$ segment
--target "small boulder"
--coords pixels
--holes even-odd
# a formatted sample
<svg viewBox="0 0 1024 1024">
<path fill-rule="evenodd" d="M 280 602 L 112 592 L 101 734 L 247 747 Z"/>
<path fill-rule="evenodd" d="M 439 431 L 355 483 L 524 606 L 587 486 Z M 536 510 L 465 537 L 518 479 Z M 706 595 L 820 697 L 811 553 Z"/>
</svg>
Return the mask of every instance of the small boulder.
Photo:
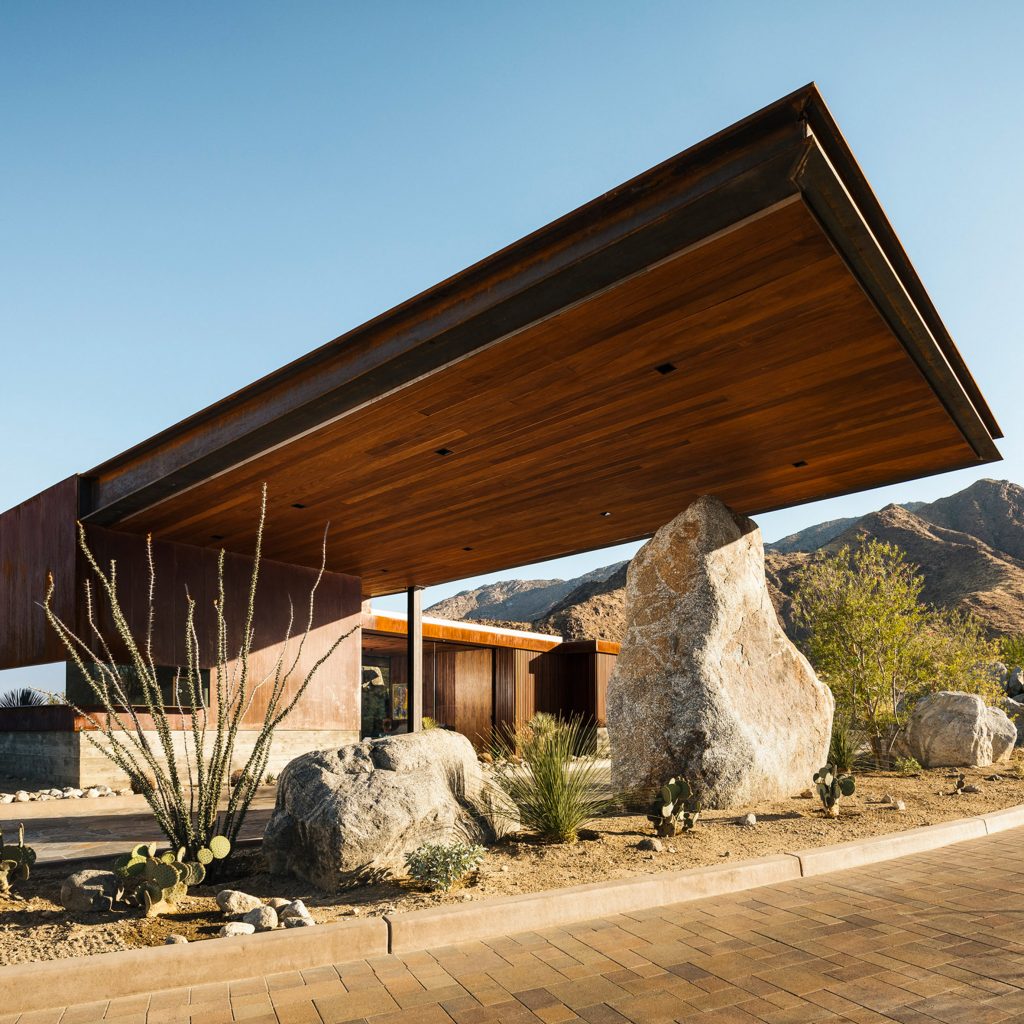
<svg viewBox="0 0 1024 1024">
<path fill-rule="evenodd" d="M 85 793 L 86 798 L 93 799 L 99 798 L 101 794 L 98 789 L 94 788 L 89 788 Z"/>
<path fill-rule="evenodd" d="M 242 915 L 242 922 L 253 925 L 257 932 L 269 931 L 278 928 L 278 915 L 276 910 L 269 906 L 260 906 Z"/>
<path fill-rule="evenodd" d="M 119 889 L 119 880 L 113 872 L 93 869 L 86 869 L 75 873 L 65 879 L 61 886 L 60 901 L 64 908 L 73 912 L 93 912 L 110 910 Z"/>
<path fill-rule="evenodd" d="M 179 934 L 170 934 L 165 939 L 164 944 L 168 945 L 175 944 L 187 944 L 189 940 L 186 937 Z"/>
<path fill-rule="evenodd" d="M 757 824 L 757 819 L 755 813 L 748 813 L 737 820 L 737 824 L 744 827 L 755 827 Z"/>
<path fill-rule="evenodd" d="M 308 917 L 295 916 L 285 919 L 283 923 L 286 928 L 311 927 L 317 924 L 312 918 Z"/>
<path fill-rule="evenodd" d="M 640 850 L 658 853 L 663 851 L 663 845 L 659 838 L 646 838 L 636 844 L 636 848 Z"/>
<path fill-rule="evenodd" d="M 256 930 L 255 926 L 247 922 L 235 921 L 230 921 L 221 927 L 219 934 L 220 937 L 234 937 L 254 934 Z"/>
<path fill-rule="evenodd" d="M 218 905 L 225 916 L 231 918 L 236 917 L 240 918 L 249 912 L 262 907 L 262 901 L 257 897 L 235 890 L 226 889 L 217 893 L 216 898 Z"/>
<path fill-rule="evenodd" d="M 950 691 L 941 691 L 921 698 L 915 706 L 908 720 L 902 740 L 902 747 L 925 768 L 975 766 L 986 766 L 1009 759 L 1017 739 L 1017 728 L 1002 709 L 988 707 L 979 695 Z"/>
<path fill-rule="evenodd" d="M 278 914 L 283 922 L 296 917 L 307 918 L 311 918 L 310 914 L 302 900 L 295 900 L 279 910 Z"/>
<path fill-rule="evenodd" d="M 291 905 L 292 901 L 281 897 L 273 897 L 266 901 L 268 906 L 273 907 L 277 912 Z"/>
<path fill-rule="evenodd" d="M 16 802 L 28 802 L 31 798 L 28 792 L 20 790 L 16 792 L 14 797 Z"/>
</svg>

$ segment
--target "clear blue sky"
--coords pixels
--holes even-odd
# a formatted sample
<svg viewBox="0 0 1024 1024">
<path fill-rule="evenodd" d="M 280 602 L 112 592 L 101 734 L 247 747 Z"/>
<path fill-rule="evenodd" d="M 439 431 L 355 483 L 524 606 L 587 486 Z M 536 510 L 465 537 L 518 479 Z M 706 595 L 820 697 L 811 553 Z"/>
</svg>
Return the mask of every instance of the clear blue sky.
<svg viewBox="0 0 1024 1024">
<path fill-rule="evenodd" d="M 1023 363 L 1018 315 L 1024 231 L 1020 192 L 1024 160 L 1024 5 L 1018 2 L 682 3 L 233 3 L 38 3 L 0 8 L 0 239 L 0 340 L 3 362 L 1 509 L 104 459 L 407 297 L 810 80 L 817 81 L 1005 430 L 1005 463 L 986 472 L 1024 482 L 1024 453 L 1016 426 Z M 825 518 L 862 513 L 892 500 L 929 499 L 964 486 L 981 473 L 961 473 L 764 516 L 769 539 Z M 625 555 L 604 551 L 522 573 L 569 576 Z"/>
</svg>

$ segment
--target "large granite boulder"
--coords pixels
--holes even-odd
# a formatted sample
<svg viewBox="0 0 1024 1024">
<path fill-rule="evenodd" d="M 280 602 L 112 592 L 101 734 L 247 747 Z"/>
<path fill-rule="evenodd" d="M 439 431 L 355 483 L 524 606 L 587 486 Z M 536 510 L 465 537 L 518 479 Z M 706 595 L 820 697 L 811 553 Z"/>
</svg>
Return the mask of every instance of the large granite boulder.
<svg viewBox="0 0 1024 1024">
<path fill-rule="evenodd" d="M 942 691 L 920 698 L 906 723 L 901 746 L 925 768 L 941 767 L 986 766 L 1009 759 L 1017 739 L 1017 727 L 1002 709 L 987 707 L 981 696 L 960 692 Z"/>
<path fill-rule="evenodd" d="M 706 807 L 741 808 L 757 802 L 785 798 L 804 790 L 827 757 L 834 706 L 833 696 L 782 630 L 766 586 L 762 537 L 755 523 L 733 512 L 715 497 L 704 496 L 660 530 L 634 557 L 627 576 L 626 606 L 627 630 L 607 692 L 607 723 L 611 741 L 613 785 L 622 792 L 646 793 L 676 775 L 686 776 Z"/>
<path fill-rule="evenodd" d="M 434 729 L 416 733 L 366 740 L 340 749 L 307 753 L 290 762 L 279 777 L 275 809 L 264 833 L 263 850 L 271 872 L 296 874 L 328 892 L 394 872 L 404 873 L 404 856 L 427 842 L 485 842 L 495 839 L 495 825 L 486 812 L 495 799 L 484 778 L 474 748 L 467 738 L 450 730 Z"/>
</svg>

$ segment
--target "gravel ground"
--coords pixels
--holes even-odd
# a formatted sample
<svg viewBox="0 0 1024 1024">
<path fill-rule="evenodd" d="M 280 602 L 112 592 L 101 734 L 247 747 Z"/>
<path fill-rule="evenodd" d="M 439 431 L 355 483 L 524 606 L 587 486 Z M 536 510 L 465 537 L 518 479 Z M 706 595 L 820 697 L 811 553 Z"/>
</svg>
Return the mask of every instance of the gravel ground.
<svg viewBox="0 0 1024 1024">
<path fill-rule="evenodd" d="M 908 829 L 1024 803 L 1024 758 L 1016 751 L 1011 767 L 965 770 L 969 782 L 979 786 L 980 793 L 953 796 L 949 770 L 933 770 L 911 779 L 887 773 L 858 773 L 858 795 L 844 801 L 839 820 L 824 819 L 815 800 L 798 797 L 737 812 L 704 812 L 696 831 L 666 841 L 660 854 L 638 850 L 635 844 L 654 833 L 645 817 L 629 814 L 608 816 L 591 823 L 599 838 L 570 845 L 543 845 L 524 837 L 510 839 L 490 849 L 479 873 L 462 888 L 447 894 L 423 893 L 400 881 L 352 889 L 338 896 L 325 896 L 305 882 L 266 874 L 259 851 L 242 851 L 223 866 L 217 884 L 194 888 L 175 913 L 150 921 L 129 913 L 68 915 L 58 904 L 60 883 L 70 870 L 56 865 L 40 869 L 10 897 L 0 896 L 0 964 L 53 959 L 162 943 L 169 933 L 183 934 L 192 940 L 214 937 L 222 922 L 213 896 L 223 887 L 237 888 L 261 897 L 302 898 L 317 921 L 324 923 L 355 915 L 369 915 L 526 892 L 763 856 Z M 877 803 L 887 793 L 907 803 L 903 813 Z M 749 810 L 757 814 L 758 824 L 752 828 L 737 825 L 737 816 Z M 987 780 L 998 769 L 1001 781 Z"/>
</svg>

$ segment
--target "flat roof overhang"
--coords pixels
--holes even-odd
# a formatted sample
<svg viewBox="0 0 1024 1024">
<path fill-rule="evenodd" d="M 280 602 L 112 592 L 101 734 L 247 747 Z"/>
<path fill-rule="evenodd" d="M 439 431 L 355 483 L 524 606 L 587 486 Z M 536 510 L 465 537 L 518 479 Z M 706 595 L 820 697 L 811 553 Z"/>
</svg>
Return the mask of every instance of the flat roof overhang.
<svg viewBox="0 0 1024 1024">
<path fill-rule="evenodd" d="M 361 576 L 367 597 L 438 583 L 646 537 L 702 493 L 713 493 L 747 515 L 998 460 L 999 428 L 824 103 L 812 84 L 715 135 L 429 290 L 83 475 L 80 515 L 90 522 L 192 544 L 251 550 L 259 485 L 271 489 L 266 557 L 299 564 L 319 565 L 323 525 L 329 519 L 328 567 Z"/>
</svg>

